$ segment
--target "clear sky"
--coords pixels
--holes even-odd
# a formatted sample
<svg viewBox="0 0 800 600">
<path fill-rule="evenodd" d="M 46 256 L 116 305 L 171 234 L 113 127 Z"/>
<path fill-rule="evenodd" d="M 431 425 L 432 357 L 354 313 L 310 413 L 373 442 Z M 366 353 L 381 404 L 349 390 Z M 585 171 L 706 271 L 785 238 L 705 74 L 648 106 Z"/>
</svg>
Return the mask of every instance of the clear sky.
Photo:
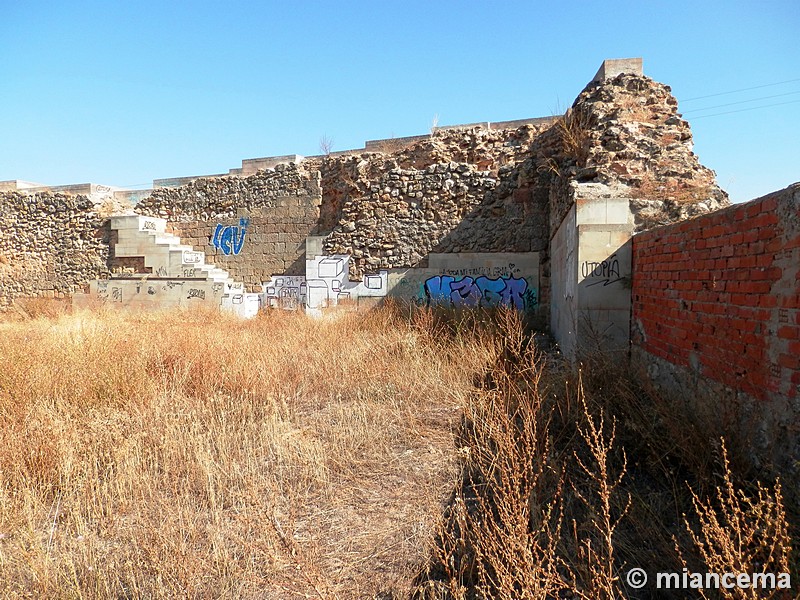
<svg viewBox="0 0 800 600">
<path fill-rule="evenodd" d="M 225 2 L 0 0 L 0 133 L 0 180 L 20 179 L 53 185 L 91 182 L 137 188 L 149 187 L 154 178 L 221 173 L 240 165 L 241 159 L 284 154 L 319 155 L 322 136 L 333 140 L 333 151 L 362 147 L 365 140 L 426 133 L 437 115 L 439 125 L 553 115 L 568 107 L 606 58 L 643 57 L 645 74 L 671 86 L 694 132 L 696 153 L 736 202 L 751 199 L 800 180 L 800 3 L 796 0 L 757 1 L 506 2 L 436 1 Z"/>
</svg>

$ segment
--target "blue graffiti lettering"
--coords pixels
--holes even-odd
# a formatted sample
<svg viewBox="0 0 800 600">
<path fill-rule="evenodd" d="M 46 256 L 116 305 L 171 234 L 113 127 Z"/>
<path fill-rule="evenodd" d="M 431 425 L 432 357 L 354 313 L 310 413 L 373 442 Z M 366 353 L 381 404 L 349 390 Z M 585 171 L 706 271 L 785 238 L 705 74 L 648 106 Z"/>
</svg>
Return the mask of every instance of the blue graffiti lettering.
<svg viewBox="0 0 800 600">
<path fill-rule="evenodd" d="M 512 276 L 493 278 L 482 276 L 475 279 L 469 276 L 456 278 L 448 275 L 439 275 L 426 279 L 423 288 L 427 306 L 442 305 L 456 308 L 509 306 L 521 311 L 536 304 L 536 291 L 528 288 L 528 284 L 525 279 Z"/>
<path fill-rule="evenodd" d="M 506 287 L 506 283 L 502 278 L 492 279 L 485 276 L 477 278 L 476 283 L 482 292 L 482 299 L 481 306 L 494 307 L 504 304 L 503 293 Z"/>
<path fill-rule="evenodd" d="M 476 284 L 472 277 L 464 277 L 449 284 L 451 289 L 450 298 L 454 307 L 459 308 L 473 308 L 479 306 L 482 298 L 482 292 Z"/>
<path fill-rule="evenodd" d="M 243 246 L 248 225 L 249 225 L 249 219 L 241 217 L 238 226 L 217 224 L 212 239 L 211 244 L 220 250 L 226 255 L 238 255 L 241 251 Z"/>
<path fill-rule="evenodd" d="M 451 291 L 451 283 L 455 280 L 453 276 L 435 276 L 425 281 L 424 288 L 425 295 L 428 300 L 427 305 L 449 304 Z"/>
<path fill-rule="evenodd" d="M 523 310 L 525 306 L 524 295 L 527 289 L 527 280 L 514 278 L 513 277 L 505 280 L 506 285 L 504 290 L 501 292 L 502 302 L 505 305 L 509 306 L 513 305 L 517 310 Z"/>
</svg>

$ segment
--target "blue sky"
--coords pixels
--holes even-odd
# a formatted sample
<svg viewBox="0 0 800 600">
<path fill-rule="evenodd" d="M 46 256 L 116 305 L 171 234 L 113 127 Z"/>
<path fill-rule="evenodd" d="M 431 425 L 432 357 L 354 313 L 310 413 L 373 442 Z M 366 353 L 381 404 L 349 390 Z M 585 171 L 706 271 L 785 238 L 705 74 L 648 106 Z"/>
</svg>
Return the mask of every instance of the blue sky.
<svg viewBox="0 0 800 600">
<path fill-rule="evenodd" d="M 148 187 L 152 179 L 226 172 L 246 158 L 287 154 L 318 155 L 321 137 L 332 138 L 334 151 L 360 147 L 368 139 L 427 133 L 436 114 L 440 125 L 545 116 L 560 112 L 574 100 L 605 58 L 642 56 L 646 75 L 670 85 L 694 131 L 695 151 L 736 202 L 751 199 L 800 180 L 800 4 L 795 0 L 768 2 L 450 2 L 430 0 L 423 2 L 203 2 L 23 1 L 0 0 L 3 34 L 0 39 L 0 180 L 19 179 L 52 184 L 93 182 L 126 187 Z"/>
</svg>

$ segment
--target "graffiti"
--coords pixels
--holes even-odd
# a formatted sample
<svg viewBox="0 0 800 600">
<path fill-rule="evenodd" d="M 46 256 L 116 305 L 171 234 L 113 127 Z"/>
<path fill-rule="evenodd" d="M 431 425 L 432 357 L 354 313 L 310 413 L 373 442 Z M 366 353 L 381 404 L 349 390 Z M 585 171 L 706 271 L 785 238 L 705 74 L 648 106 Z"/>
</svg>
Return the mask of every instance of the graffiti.
<svg viewBox="0 0 800 600">
<path fill-rule="evenodd" d="M 156 231 L 156 223 L 153 221 L 145 220 L 142 224 L 142 230 L 149 231 Z"/>
<path fill-rule="evenodd" d="M 112 295 L 112 302 L 122 302 L 122 288 L 117 287 L 113 287 L 111 297 Z"/>
<path fill-rule="evenodd" d="M 195 278 L 197 275 L 197 270 L 196 268 L 188 267 L 184 267 L 182 270 L 182 276 L 185 278 Z"/>
<path fill-rule="evenodd" d="M 490 278 L 483 275 L 475 279 L 469 276 L 457 278 L 447 275 L 439 275 L 427 279 L 424 284 L 423 289 L 427 305 L 447 305 L 457 308 L 492 307 L 507 306 L 522 310 L 535 304 L 536 300 L 535 292 L 528 290 L 528 284 L 525 279 L 513 277 Z"/>
<path fill-rule="evenodd" d="M 383 278 L 380 274 L 367 274 L 364 278 L 364 284 L 365 288 L 372 290 L 381 290 L 384 286 L 385 288 Z"/>
<path fill-rule="evenodd" d="M 205 290 L 193 288 L 189 288 L 187 299 L 197 298 L 205 301 Z"/>
<path fill-rule="evenodd" d="M 221 250 L 224 255 L 237 255 L 241 252 L 244 242 L 247 228 L 249 224 L 249 218 L 240 218 L 238 226 L 225 226 L 218 223 L 212 237 L 211 245 Z"/>
<path fill-rule="evenodd" d="M 315 262 L 317 269 L 317 277 L 321 279 L 328 279 L 340 282 L 343 278 L 346 270 L 349 264 L 349 256 L 336 255 L 325 257 L 320 260 Z"/>
<path fill-rule="evenodd" d="M 149 295 L 154 295 L 156 294 L 156 290 L 154 286 L 148 286 L 147 293 Z"/>
<path fill-rule="evenodd" d="M 362 282 L 349 282 L 349 268 L 351 256 L 347 255 L 331 255 L 329 256 L 316 256 L 313 261 L 307 261 L 306 268 L 306 294 L 305 301 L 306 309 L 309 314 L 319 314 L 314 311 L 337 305 L 341 301 L 370 297 L 374 298 L 386 296 L 388 291 L 388 271 L 382 270 L 377 273 L 366 274 Z"/>
<path fill-rule="evenodd" d="M 505 278 L 511 278 L 522 271 L 515 263 L 508 263 L 508 265 L 484 266 L 477 266 L 458 268 L 442 268 L 440 271 L 441 275 L 449 275 L 455 277 L 477 277 L 484 276 L 492 279 Z"/>
<path fill-rule="evenodd" d="M 465 277 L 457 280 L 452 279 L 448 282 L 440 281 L 437 292 L 441 294 L 442 283 L 446 285 L 450 288 L 450 298 L 455 308 L 462 308 L 478 306 L 481 300 L 482 292 L 475 282 L 472 277 Z"/>
<path fill-rule="evenodd" d="M 156 270 L 156 276 L 159 277 L 167 277 L 168 273 L 166 268 L 162 265 Z"/>
<path fill-rule="evenodd" d="M 269 281 L 263 283 L 263 304 L 269 307 L 290 310 L 305 308 L 309 314 L 319 314 L 319 310 L 338 305 L 340 301 L 349 300 L 357 301 L 362 298 L 376 298 L 386 296 L 388 291 L 388 271 L 383 270 L 365 275 L 363 282 L 349 282 L 349 265 L 350 257 L 346 255 L 331 255 L 329 256 L 317 256 L 312 260 L 306 261 L 306 276 L 273 275 Z"/>
<path fill-rule="evenodd" d="M 182 252 L 182 264 L 201 264 L 204 258 L 204 253 L 195 251 L 189 251 L 187 250 Z"/>
<path fill-rule="evenodd" d="M 305 276 L 273 276 L 269 282 L 265 285 L 265 303 L 272 308 L 282 308 L 288 310 L 296 310 L 305 304 L 307 287 Z"/>
<path fill-rule="evenodd" d="M 598 280 L 587 284 L 587 287 L 601 284 L 605 287 L 623 279 L 620 275 L 619 262 L 614 253 L 607 259 L 600 262 L 584 261 L 581 266 L 581 274 L 584 279 L 592 278 Z"/>
<path fill-rule="evenodd" d="M 185 282 L 181 281 L 180 282 L 172 281 L 167 281 L 166 286 L 170 289 L 172 289 L 177 286 L 183 286 Z"/>
</svg>

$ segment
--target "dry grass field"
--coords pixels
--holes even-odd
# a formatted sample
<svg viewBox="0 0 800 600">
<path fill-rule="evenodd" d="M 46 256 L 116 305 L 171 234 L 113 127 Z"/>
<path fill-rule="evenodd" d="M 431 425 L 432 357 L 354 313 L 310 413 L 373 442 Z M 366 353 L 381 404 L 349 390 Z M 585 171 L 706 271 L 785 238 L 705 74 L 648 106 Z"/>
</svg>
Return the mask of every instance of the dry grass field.
<svg viewBox="0 0 800 600">
<path fill-rule="evenodd" d="M 473 379 L 491 357 L 479 341 L 453 341 L 443 349 L 425 332 L 387 311 L 368 315 L 343 314 L 334 320 L 316 321 L 291 313 L 271 313 L 249 323 L 213 314 L 79 314 L 0 324 L 0 597 L 63 598 L 243 598 L 362 597 L 405 588 L 427 556 L 431 532 L 456 475 L 452 429 Z"/>
<path fill-rule="evenodd" d="M 779 486 L 739 481 L 712 446 L 697 449 L 664 435 L 666 414 L 649 410 L 619 370 L 593 369 L 604 377 L 582 377 L 530 344 L 516 313 L 502 313 L 487 322 L 391 307 L 367 313 L 340 312 L 320 321 L 277 310 L 247 322 L 209 313 L 55 313 L 3 321 L 0 333 L 0 598 L 398 598 L 439 599 L 576 597 L 588 600 L 652 597 L 630 593 L 622 578 L 627 567 L 789 569 L 791 540 Z"/>
</svg>

